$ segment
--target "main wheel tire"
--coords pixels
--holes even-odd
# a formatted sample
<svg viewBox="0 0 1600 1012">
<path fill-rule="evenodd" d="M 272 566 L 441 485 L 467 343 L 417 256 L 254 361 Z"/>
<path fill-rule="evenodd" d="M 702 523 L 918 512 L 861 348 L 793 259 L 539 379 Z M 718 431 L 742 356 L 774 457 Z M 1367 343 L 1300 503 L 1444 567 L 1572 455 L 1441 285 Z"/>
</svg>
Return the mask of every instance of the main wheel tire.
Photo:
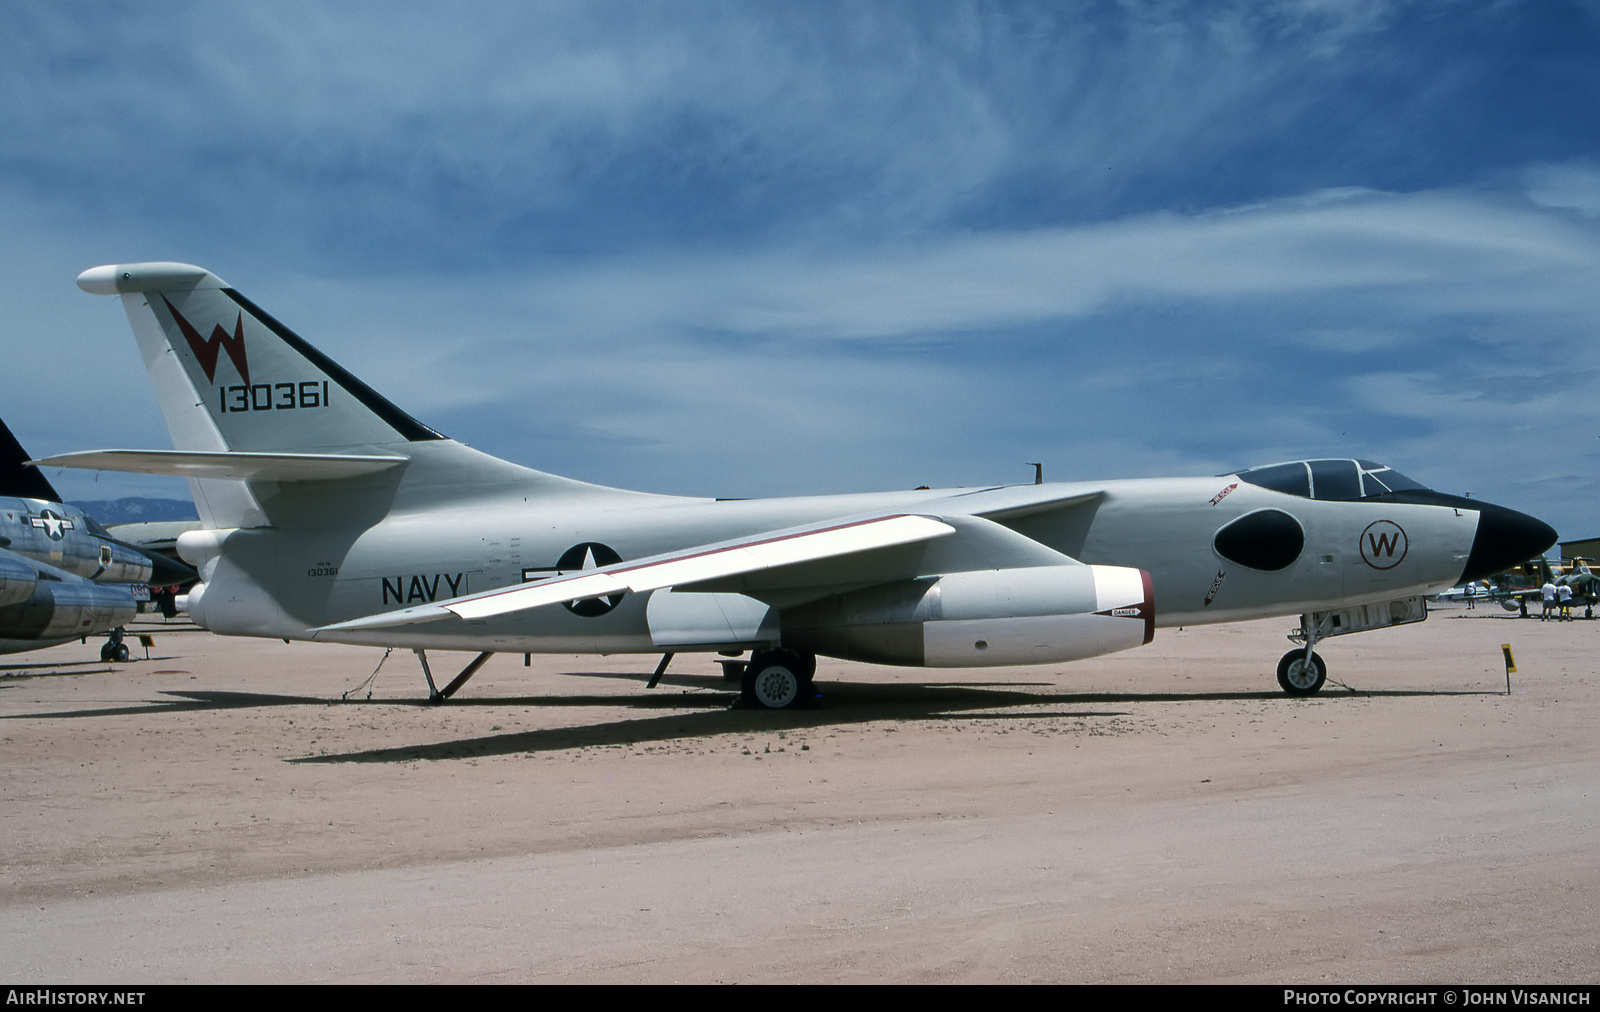
<svg viewBox="0 0 1600 1012">
<path fill-rule="evenodd" d="M 1277 679 L 1285 693 L 1292 696 L 1307 696 L 1317 693 L 1324 685 L 1326 678 L 1326 665 L 1321 656 L 1313 652 L 1308 665 L 1306 661 L 1306 650 L 1296 649 L 1285 654 L 1278 664 Z"/>
<path fill-rule="evenodd" d="M 785 709 L 795 706 L 802 698 L 809 683 L 803 659 L 786 651 L 760 652 L 751 658 L 744 671 L 741 685 L 743 698 L 747 706 L 762 709 Z"/>
<path fill-rule="evenodd" d="M 801 677 L 804 686 L 808 687 L 812 685 L 816 670 L 817 660 L 815 654 L 807 653 L 793 653 L 785 651 L 788 655 L 797 665 L 796 673 Z"/>
</svg>

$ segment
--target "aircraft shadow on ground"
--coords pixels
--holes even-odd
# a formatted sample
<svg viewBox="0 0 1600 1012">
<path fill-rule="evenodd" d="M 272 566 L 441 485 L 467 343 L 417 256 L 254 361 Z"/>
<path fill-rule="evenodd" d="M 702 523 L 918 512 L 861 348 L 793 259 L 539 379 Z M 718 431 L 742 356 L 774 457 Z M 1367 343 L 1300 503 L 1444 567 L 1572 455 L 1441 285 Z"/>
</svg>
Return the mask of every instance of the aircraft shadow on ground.
<svg viewBox="0 0 1600 1012">
<path fill-rule="evenodd" d="M 0 681 L 16 682 L 29 679 L 53 677 L 72 677 L 85 675 L 110 673 L 114 668 L 107 662 L 84 662 L 71 664 L 20 664 L 0 665 Z"/>
<path fill-rule="evenodd" d="M 564 705 L 597 705 L 657 710 L 670 706 L 679 710 L 671 714 L 611 721 L 591 725 L 512 732 L 435 743 L 291 759 L 295 763 L 376 763 L 466 758 L 559 751 L 587 747 L 628 747 L 708 738 L 717 735 L 792 731 L 862 724 L 878 720 L 923 721 L 1116 717 L 1127 715 L 1119 711 L 1031 709 L 1024 713 L 971 712 L 993 709 L 1040 706 L 1067 702 L 1069 698 L 995 687 L 991 684 L 969 685 L 930 684 L 889 686 L 830 682 L 810 706 L 782 711 L 734 709 L 735 691 L 656 698 L 648 689 L 637 696 L 555 697 Z M 481 700 L 481 705 L 517 704 L 517 700 Z"/>
<path fill-rule="evenodd" d="M 1040 682 L 928 682 L 918 683 L 826 682 L 809 706 L 783 711 L 734 709 L 737 692 L 718 676 L 665 676 L 659 688 L 629 695 L 567 694 L 454 698 L 440 705 L 421 698 L 345 699 L 255 692 L 163 690 L 167 700 L 69 711 L 0 715 L 0 719 L 66 719 L 291 706 L 405 706 L 435 708 L 598 707 L 652 711 L 655 715 L 578 726 L 517 731 L 431 743 L 293 758 L 290 763 L 386 763 L 550 752 L 589 747 L 627 747 L 705 738 L 715 735 L 787 731 L 863 724 L 881 720 L 938 722 L 1110 718 L 1128 716 L 1130 711 L 1105 707 L 1158 702 L 1269 701 L 1300 705 L 1277 692 L 1136 692 L 1040 693 Z M 1382 697 L 1420 697 L 1499 694 L 1481 690 L 1336 690 L 1331 687 L 1316 698 L 1320 701 Z M 571 676 L 641 680 L 639 672 L 574 672 Z M 710 691 L 671 692 L 672 688 Z"/>
<path fill-rule="evenodd" d="M 631 697 L 606 696 L 475 699 L 467 705 L 597 705 L 658 710 L 667 707 L 696 711 L 613 721 L 585 726 L 513 732 L 427 744 L 297 758 L 294 763 L 376 763 L 468 758 L 558 751 L 586 747 L 626 747 L 695 739 L 721 734 L 789 731 L 854 725 L 883 720 L 936 722 L 1111 718 L 1131 715 L 1127 710 L 1091 708 L 1099 704 L 1233 700 L 1296 703 L 1275 692 L 1175 693 L 1043 693 L 1027 690 L 1050 682 L 933 682 L 887 685 L 881 683 L 829 681 L 809 707 L 783 711 L 730 709 L 737 695 L 729 686 L 725 692 L 661 697 L 646 689 Z M 1390 691 L 1331 693 L 1325 699 L 1373 696 L 1421 696 L 1490 694 L 1473 691 Z M 718 676 L 663 678 L 663 686 L 719 689 L 727 686 Z M 581 672 L 583 677 L 640 679 L 638 672 Z M 469 702 L 454 700 L 445 705 L 454 706 Z"/>
</svg>

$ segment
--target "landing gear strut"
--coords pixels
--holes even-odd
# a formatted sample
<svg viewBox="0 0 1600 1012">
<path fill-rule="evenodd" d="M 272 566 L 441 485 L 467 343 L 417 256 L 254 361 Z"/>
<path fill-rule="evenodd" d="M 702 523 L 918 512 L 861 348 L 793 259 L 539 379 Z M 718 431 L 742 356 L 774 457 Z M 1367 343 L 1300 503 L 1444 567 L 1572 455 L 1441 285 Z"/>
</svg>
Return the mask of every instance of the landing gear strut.
<svg viewBox="0 0 1600 1012">
<path fill-rule="evenodd" d="M 483 652 L 476 657 L 441 691 L 435 687 L 424 649 L 414 648 L 414 652 L 418 658 L 430 691 L 429 702 L 435 704 L 443 703 L 467 682 L 492 655 L 492 652 Z"/>
<path fill-rule="evenodd" d="M 741 680 L 742 699 L 747 706 L 764 709 L 783 709 L 795 707 L 808 698 L 815 672 L 816 659 L 814 655 L 777 649 L 755 652 L 744 667 Z"/>
<path fill-rule="evenodd" d="M 1307 696 L 1317 693 L 1326 681 L 1326 666 L 1324 660 L 1313 650 L 1317 637 L 1317 623 L 1312 615 L 1302 615 L 1301 634 L 1306 642 L 1304 647 L 1291 650 L 1282 657 L 1277 668 L 1277 679 L 1284 691 L 1291 696 Z"/>
</svg>

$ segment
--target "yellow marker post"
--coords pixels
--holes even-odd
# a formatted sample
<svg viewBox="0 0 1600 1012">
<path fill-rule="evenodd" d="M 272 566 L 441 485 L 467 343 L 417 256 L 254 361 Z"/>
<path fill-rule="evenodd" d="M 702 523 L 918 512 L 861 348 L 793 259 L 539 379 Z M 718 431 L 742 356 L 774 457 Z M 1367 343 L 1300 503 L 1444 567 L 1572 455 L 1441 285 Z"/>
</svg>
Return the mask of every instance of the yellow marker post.
<svg viewBox="0 0 1600 1012">
<path fill-rule="evenodd" d="M 1506 694 L 1511 695 L 1511 674 L 1517 671 L 1512 650 L 1510 643 L 1503 643 L 1501 646 L 1505 664 L 1506 674 Z"/>
<path fill-rule="evenodd" d="M 145 634 L 141 633 L 137 635 L 139 643 L 144 647 L 145 653 L 145 659 L 149 660 L 149 650 L 154 645 L 153 638 L 150 634 Z"/>
</svg>

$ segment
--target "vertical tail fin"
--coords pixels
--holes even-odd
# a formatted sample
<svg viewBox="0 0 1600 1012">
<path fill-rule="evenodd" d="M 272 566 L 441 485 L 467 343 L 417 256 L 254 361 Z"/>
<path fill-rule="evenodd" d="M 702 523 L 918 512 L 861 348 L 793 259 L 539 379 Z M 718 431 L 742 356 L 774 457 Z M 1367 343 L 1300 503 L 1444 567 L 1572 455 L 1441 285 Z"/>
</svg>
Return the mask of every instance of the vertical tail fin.
<svg viewBox="0 0 1600 1012">
<path fill-rule="evenodd" d="M 146 263 L 96 267 L 79 276 L 79 287 L 91 293 L 121 295 L 177 449 L 267 451 L 324 450 L 443 439 L 441 435 L 405 413 L 211 273 L 184 263 Z"/>
<path fill-rule="evenodd" d="M 48 480 L 37 468 L 23 466 L 30 458 L 4 422 L 0 420 L 0 496 L 34 499 L 53 503 L 62 501 L 60 496 Z"/>
<path fill-rule="evenodd" d="M 343 470 L 333 491 L 304 472 L 290 477 L 197 478 L 192 470 L 152 470 L 147 460 L 133 470 L 188 475 L 203 525 L 213 529 L 321 522 L 332 504 L 346 520 L 379 517 L 402 502 L 410 507 L 460 501 L 464 489 L 483 496 L 490 489 L 515 489 L 515 495 L 578 491 L 636 496 L 512 465 L 450 440 L 405 413 L 210 272 L 188 264 L 159 262 L 95 267 L 78 276 L 79 287 L 93 294 L 120 294 L 176 450 L 221 452 L 356 456 L 367 454 L 406 459 L 405 465 L 360 477 Z M 88 455 L 102 466 L 104 455 Z"/>
<path fill-rule="evenodd" d="M 79 287 L 93 294 L 120 294 L 176 450 L 345 452 L 422 441 L 437 446 L 445 437 L 410 417 L 208 271 L 188 264 L 157 262 L 96 267 L 78 276 Z M 205 527 L 255 526 L 269 521 L 251 482 L 191 478 L 190 487 Z"/>
</svg>

